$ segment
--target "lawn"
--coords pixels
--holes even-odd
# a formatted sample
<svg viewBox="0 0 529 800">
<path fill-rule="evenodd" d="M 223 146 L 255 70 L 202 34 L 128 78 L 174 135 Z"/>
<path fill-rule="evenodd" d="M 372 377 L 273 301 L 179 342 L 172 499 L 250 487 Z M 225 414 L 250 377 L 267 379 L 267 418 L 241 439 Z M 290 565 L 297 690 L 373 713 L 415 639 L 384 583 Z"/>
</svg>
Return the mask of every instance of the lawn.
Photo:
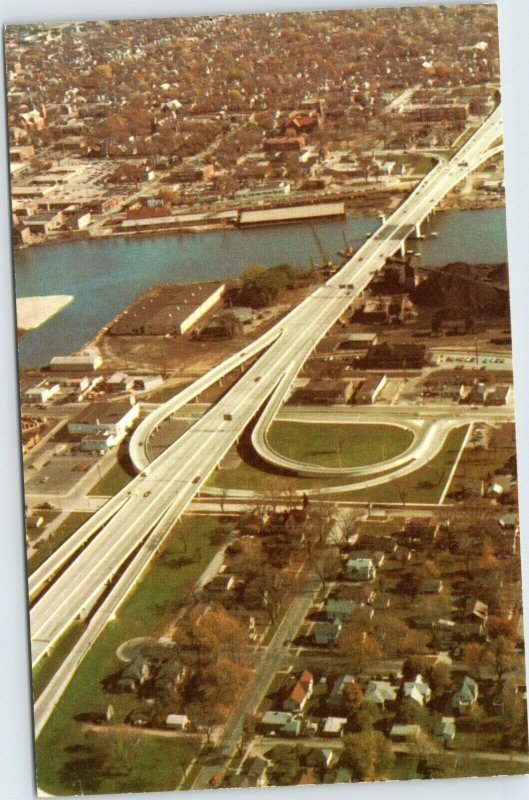
<svg viewBox="0 0 529 800">
<path fill-rule="evenodd" d="M 361 502 L 376 502 L 403 503 L 403 496 L 406 503 L 436 503 L 439 499 L 468 427 L 467 425 L 456 428 L 450 432 L 440 453 L 427 465 L 403 478 L 395 480 L 388 479 L 387 483 L 367 489 L 348 491 L 324 495 L 328 500 L 351 500 Z M 339 485 L 339 479 L 300 478 L 289 475 L 282 475 L 279 471 L 267 470 L 263 463 L 259 466 L 254 454 L 250 453 L 243 441 L 238 452 L 244 460 L 233 470 L 217 470 L 211 475 L 207 485 L 227 490 L 232 489 L 250 490 L 267 494 L 279 494 L 293 490 L 315 489 Z M 349 485 L 365 480 L 365 477 L 347 480 Z M 250 460 L 255 461 L 255 466 Z"/>
<path fill-rule="evenodd" d="M 97 483 L 92 488 L 88 493 L 91 496 L 113 496 L 117 493 L 132 480 L 133 475 L 128 472 L 121 464 L 120 462 L 116 462 Z"/>
<path fill-rule="evenodd" d="M 380 462 L 398 455 L 407 449 L 413 441 L 413 432 L 394 425 L 338 424 L 313 424 L 281 421 L 273 423 L 267 435 L 269 445 L 280 454 L 300 462 L 327 467 L 353 467 L 369 465 Z"/>
<path fill-rule="evenodd" d="M 28 574 L 31 574 L 91 516 L 90 514 L 81 512 L 73 512 L 68 516 L 52 535 L 42 542 L 40 546 L 32 556 L 28 560 Z"/>
<path fill-rule="evenodd" d="M 411 473 L 405 477 L 394 480 L 389 480 L 385 484 L 367 489 L 337 494 L 334 499 L 354 500 L 363 502 L 401 503 L 404 507 L 405 503 L 437 503 L 439 500 L 462 443 L 467 431 L 468 426 L 464 425 L 450 431 L 441 450 L 436 457 L 425 466 Z"/>
<path fill-rule="evenodd" d="M 107 626 L 83 661 L 36 743 L 36 756 L 39 787 L 54 794 L 79 794 L 79 780 L 85 793 L 101 793 L 170 790 L 176 788 L 182 776 L 182 771 L 196 754 L 197 745 L 181 739 L 169 739 L 141 734 L 132 728 L 118 733 L 110 726 L 94 731 L 87 730 L 73 718 L 80 713 L 86 713 L 105 703 L 111 703 L 115 711 L 114 723 L 122 723 L 125 717 L 139 702 L 134 694 L 109 694 L 104 689 L 101 682 L 120 667 L 115 651 L 125 640 L 140 636 L 158 636 L 167 631 L 178 609 L 207 565 L 229 533 L 229 527 L 221 526 L 218 519 L 189 516 L 169 537 L 159 557 L 155 560 L 137 588 L 118 611 L 116 618 Z"/>
</svg>

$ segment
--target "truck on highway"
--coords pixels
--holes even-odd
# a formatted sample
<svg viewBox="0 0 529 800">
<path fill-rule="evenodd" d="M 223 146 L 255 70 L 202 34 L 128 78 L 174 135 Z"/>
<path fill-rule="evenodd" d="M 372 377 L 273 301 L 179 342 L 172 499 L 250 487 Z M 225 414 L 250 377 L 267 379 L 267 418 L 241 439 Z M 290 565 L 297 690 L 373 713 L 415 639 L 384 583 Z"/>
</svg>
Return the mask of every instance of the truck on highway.
<svg viewBox="0 0 529 800">
<path fill-rule="evenodd" d="M 142 477 L 147 477 L 150 473 L 151 470 L 149 465 L 148 467 L 147 465 L 141 474 Z"/>
<path fill-rule="evenodd" d="M 225 413 L 223 416 L 224 421 L 232 421 L 233 418 L 231 413 Z"/>
</svg>

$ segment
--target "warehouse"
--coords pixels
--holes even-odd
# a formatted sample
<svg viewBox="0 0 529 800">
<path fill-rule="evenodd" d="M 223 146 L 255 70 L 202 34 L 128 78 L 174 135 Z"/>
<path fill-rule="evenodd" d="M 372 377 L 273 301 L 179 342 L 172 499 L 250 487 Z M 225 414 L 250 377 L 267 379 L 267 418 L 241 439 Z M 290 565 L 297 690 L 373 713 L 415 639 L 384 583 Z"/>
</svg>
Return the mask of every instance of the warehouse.
<svg viewBox="0 0 529 800">
<path fill-rule="evenodd" d="M 241 211 L 239 219 L 239 225 L 260 225 L 286 223 L 308 219 L 317 218 L 325 218 L 345 215 L 345 204 L 342 202 L 330 202 L 312 205 L 302 205 L 286 207 L 247 211 Z"/>
</svg>

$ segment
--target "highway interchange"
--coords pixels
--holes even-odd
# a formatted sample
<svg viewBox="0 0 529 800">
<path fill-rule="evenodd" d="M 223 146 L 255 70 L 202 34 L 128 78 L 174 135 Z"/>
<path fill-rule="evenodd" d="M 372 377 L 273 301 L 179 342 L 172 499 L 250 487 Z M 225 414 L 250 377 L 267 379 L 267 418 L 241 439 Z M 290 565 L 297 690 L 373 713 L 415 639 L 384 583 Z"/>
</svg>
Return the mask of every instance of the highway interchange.
<svg viewBox="0 0 529 800">
<path fill-rule="evenodd" d="M 502 135 L 501 111 L 498 107 L 450 161 L 437 164 L 402 204 L 337 273 L 288 314 L 264 336 L 199 380 L 152 414 L 133 436 L 131 455 L 141 472 L 127 487 L 108 501 L 30 577 L 30 596 L 34 599 L 30 614 L 32 663 L 36 664 L 76 617 L 86 615 L 122 566 L 129 559 L 125 576 L 121 575 L 86 630 L 92 640 L 103 627 L 146 568 L 153 554 L 234 442 L 264 406 L 253 432 L 254 443 L 265 440 L 267 429 L 276 416 L 300 368 L 315 346 L 370 282 L 373 274 L 393 255 L 450 190 L 495 152 Z M 233 386 L 206 414 L 149 465 L 143 455 L 150 430 L 220 377 L 255 356 L 259 356 Z M 418 468 L 417 457 L 431 458 L 440 438 L 438 430 L 436 437 L 417 437 L 419 452 L 407 451 L 412 470 Z M 46 700 L 48 707 L 56 702 L 79 662 L 76 657 Z M 453 419 L 439 423 L 448 430 L 455 425 Z"/>
</svg>

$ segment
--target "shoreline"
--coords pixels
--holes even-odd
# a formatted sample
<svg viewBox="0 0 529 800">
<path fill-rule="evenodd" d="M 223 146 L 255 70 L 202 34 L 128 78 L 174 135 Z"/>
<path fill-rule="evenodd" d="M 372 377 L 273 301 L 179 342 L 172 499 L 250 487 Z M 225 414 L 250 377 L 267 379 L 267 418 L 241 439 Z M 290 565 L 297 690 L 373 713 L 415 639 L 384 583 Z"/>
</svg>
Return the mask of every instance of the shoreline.
<svg viewBox="0 0 529 800">
<path fill-rule="evenodd" d="M 158 237 L 178 234 L 191 234 L 198 235 L 205 233 L 242 230 L 240 227 L 230 222 L 219 222 L 200 225 L 179 225 L 156 230 L 136 230 L 127 232 L 121 229 L 116 231 L 112 229 L 94 234 L 88 234 L 81 236 L 60 235 L 53 239 L 27 244 L 13 246 L 14 253 L 34 248 L 58 245 L 65 245 L 109 239 L 124 239 L 140 237 Z M 471 210 L 482 210 L 492 208 L 501 208 L 506 206 L 504 195 L 500 197 L 480 198 L 466 198 L 459 197 L 444 202 L 439 206 L 438 213 L 446 211 Z M 376 208 L 370 203 L 366 204 L 365 208 L 346 209 L 345 219 L 355 219 L 367 217 L 377 217 L 380 213 L 380 206 Z M 288 225 L 301 225 L 306 224 L 306 219 L 288 221 Z M 385 206 L 383 212 L 387 214 L 393 212 L 393 208 Z M 251 226 L 253 227 L 274 228 L 274 224 Z M 329 221 L 326 217 L 321 221 Z"/>
</svg>

